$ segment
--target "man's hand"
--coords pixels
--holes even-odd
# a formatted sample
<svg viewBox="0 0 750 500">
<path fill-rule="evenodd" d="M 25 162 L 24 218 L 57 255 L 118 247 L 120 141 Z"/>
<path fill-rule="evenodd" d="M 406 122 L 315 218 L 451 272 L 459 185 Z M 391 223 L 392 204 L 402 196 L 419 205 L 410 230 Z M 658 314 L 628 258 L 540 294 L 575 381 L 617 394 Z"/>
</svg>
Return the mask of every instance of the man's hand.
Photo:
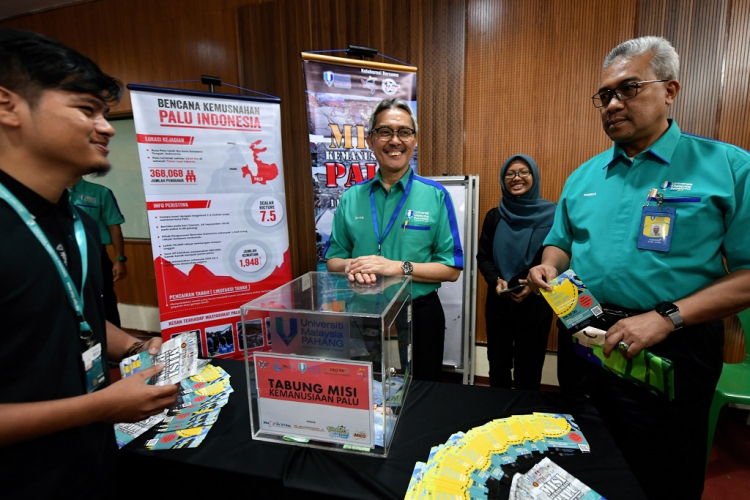
<svg viewBox="0 0 750 500">
<path fill-rule="evenodd" d="M 400 274 L 402 270 L 399 262 L 387 259 L 381 256 L 372 255 L 363 256 L 350 260 L 345 268 L 345 272 L 350 281 L 356 280 L 360 283 L 372 283 L 377 281 L 377 275 L 390 276 Z"/>
<path fill-rule="evenodd" d="M 136 422 L 160 413 L 174 404 L 177 398 L 178 392 L 178 385 L 157 386 L 147 385 L 146 380 L 154 376 L 163 370 L 164 365 L 160 364 L 144 370 L 129 377 L 121 380 L 97 393 L 102 400 L 101 404 L 104 412 L 102 420 L 111 423 Z"/>
<path fill-rule="evenodd" d="M 603 350 L 605 356 L 609 357 L 622 341 L 628 349 L 619 348 L 623 355 L 628 358 L 633 358 L 643 349 L 659 343 L 666 339 L 670 333 L 674 330 L 674 326 L 670 319 L 662 316 L 653 311 L 623 319 L 613 325 L 606 333 L 606 339 Z"/>
<path fill-rule="evenodd" d="M 529 291 L 536 291 L 539 289 L 543 289 L 547 291 L 552 291 L 552 287 L 547 283 L 558 276 L 558 271 L 554 266 L 542 264 L 530 269 L 526 281 L 527 287 L 529 287 Z"/>
<path fill-rule="evenodd" d="M 161 347 L 163 342 L 162 338 L 158 337 L 154 337 L 147 341 L 143 346 L 138 352 L 148 351 L 149 354 L 153 355 L 157 354 Z"/>
<path fill-rule="evenodd" d="M 116 261 L 113 263 L 112 274 L 113 278 L 113 282 L 120 280 L 125 278 L 127 274 L 127 269 L 125 263 L 120 261 Z"/>
</svg>

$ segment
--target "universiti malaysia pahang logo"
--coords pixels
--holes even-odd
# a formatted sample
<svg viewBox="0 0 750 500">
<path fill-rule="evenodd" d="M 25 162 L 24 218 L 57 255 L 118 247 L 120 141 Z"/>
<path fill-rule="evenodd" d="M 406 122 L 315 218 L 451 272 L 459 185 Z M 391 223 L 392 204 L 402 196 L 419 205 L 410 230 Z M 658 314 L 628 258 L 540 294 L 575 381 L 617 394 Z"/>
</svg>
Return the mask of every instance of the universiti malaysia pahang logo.
<svg viewBox="0 0 750 500">
<path fill-rule="evenodd" d="M 288 347 L 297 335 L 298 331 L 297 318 L 287 318 L 286 322 L 284 318 L 278 317 L 275 320 L 276 331 L 284 343 L 285 343 Z M 288 334 L 287 332 L 287 328 L 288 326 Z"/>
<path fill-rule="evenodd" d="M 334 75 L 332 71 L 325 71 L 323 74 L 323 79 L 324 81 L 329 87 L 333 85 L 334 77 Z"/>
</svg>

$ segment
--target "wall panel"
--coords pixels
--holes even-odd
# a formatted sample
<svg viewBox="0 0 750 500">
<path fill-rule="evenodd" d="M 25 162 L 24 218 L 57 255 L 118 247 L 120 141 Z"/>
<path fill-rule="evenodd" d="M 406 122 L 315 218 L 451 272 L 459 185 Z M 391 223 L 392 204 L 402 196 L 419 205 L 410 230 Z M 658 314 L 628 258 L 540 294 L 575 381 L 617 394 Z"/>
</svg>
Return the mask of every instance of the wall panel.
<svg viewBox="0 0 750 500">
<path fill-rule="evenodd" d="M 115 282 L 114 289 L 120 303 L 148 306 L 158 306 L 158 300 L 156 288 L 155 270 L 150 241 L 126 239 L 124 252 L 128 259 L 126 266 L 127 272 L 125 279 Z M 112 245 L 106 247 L 110 258 L 114 263 L 115 257 Z"/>
<path fill-rule="evenodd" d="M 0 23 L 4 26 L 38 31 L 61 41 L 80 51 L 93 59 L 107 72 L 127 83 L 139 83 L 176 80 L 199 80 L 202 74 L 221 76 L 223 80 L 236 85 L 239 78 L 236 33 L 236 7 L 259 0 L 217 0 L 210 2 L 195 0 L 161 0 L 157 2 L 146 0 L 101 0 L 26 16 Z M 114 113 L 131 111 L 128 92 L 121 103 L 112 109 Z M 206 86 L 196 83 L 172 84 L 178 88 L 206 90 Z"/>
</svg>

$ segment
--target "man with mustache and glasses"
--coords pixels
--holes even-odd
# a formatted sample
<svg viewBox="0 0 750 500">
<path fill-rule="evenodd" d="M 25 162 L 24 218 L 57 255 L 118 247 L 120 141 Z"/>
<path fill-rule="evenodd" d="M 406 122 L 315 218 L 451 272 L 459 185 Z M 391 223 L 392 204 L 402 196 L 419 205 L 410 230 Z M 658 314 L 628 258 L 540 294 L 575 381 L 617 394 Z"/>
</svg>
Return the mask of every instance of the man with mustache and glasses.
<svg viewBox="0 0 750 500">
<path fill-rule="evenodd" d="M 138 421 L 162 411 L 176 401 L 177 386 L 155 387 L 145 381 L 163 369 L 155 366 L 111 385 L 107 362 L 143 351 L 157 352 L 161 344 L 160 338 L 142 343 L 105 320 L 102 298 L 101 243 L 96 222 L 70 203 L 67 188 L 83 175 L 110 170 L 108 142 L 115 132 L 107 120 L 109 105 L 118 101 L 122 90 L 120 82 L 109 76 L 87 57 L 53 40 L 36 33 L 0 28 L 0 236 L 0 308 L 3 324 L 0 354 L 0 451 L 5 459 L 0 473 L 5 498 L 113 498 L 116 447 L 113 423 Z"/>
<path fill-rule="evenodd" d="M 547 237 L 541 265 L 531 269 L 527 280 L 535 287 L 550 290 L 548 282 L 569 267 L 573 269 L 604 307 L 605 355 L 631 358 L 644 349 L 674 362 L 675 399 L 670 402 L 573 356 L 570 333 L 560 330 L 558 376 L 562 391 L 589 394 L 649 498 L 700 499 L 703 490 L 709 409 L 723 364 L 723 319 L 750 306 L 750 154 L 736 146 L 682 132 L 675 121 L 666 116 L 681 87 L 678 81 L 679 57 L 667 39 L 646 36 L 624 42 L 612 50 L 604 61 L 601 85 L 591 99 L 600 114 L 604 131 L 614 141 L 613 147 L 582 164 L 568 179 L 558 204 L 552 230 Z"/>
<path fill-rule="evenodd" d="M 417 144 L 418 125 L 410 107 L 399 98 L 381 101 L 371 115 L 366 142 L 378 160 L 379 168 L 373 179 L 350 188 L 342 197 L 334 218 L 331 238 L 324 253 L 329 271 L 346 273 L 350 281 L 363 284 L 375 283 L 378 276 L 411 275 L 413 282 L 413 375 L 415 379 L 438 381 L 441 373 L 445 333 L 445 317 L 437 292 L 441 282 L 457 280 L 463 267 L 463 255 L 454 208 L 449 193 L 439 184 L 414 174 L 409 162 Z"/>
</svg>

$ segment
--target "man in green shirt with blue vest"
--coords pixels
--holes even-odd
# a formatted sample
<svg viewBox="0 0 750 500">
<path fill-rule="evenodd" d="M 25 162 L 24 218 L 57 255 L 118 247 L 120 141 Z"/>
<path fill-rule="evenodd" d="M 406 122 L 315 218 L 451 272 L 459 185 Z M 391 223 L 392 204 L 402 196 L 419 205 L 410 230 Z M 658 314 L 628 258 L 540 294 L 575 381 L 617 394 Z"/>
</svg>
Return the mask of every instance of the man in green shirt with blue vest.
<svg viewBox="0 0 750 500">
<path fill-rule="evenodd" d="M 625 42 L 611 51 L 604 62 L 601 86 L 591 99 L 600 113 L 605 132 L 615 142 L 612 148 L 584 163 L 568 179 L 559 202 L 553 227 L 547 238 L 541 265 L 531 269 L 528 279 L 533 286 L 550 290 L 548 282 L 570 266 L 604 307 L 607 329 L 604 355 L 632 357 L 644 348 L 673 362 L 675 372 L 675 400 L 668 402 L 573 356 L 569 331 L 559 332 L 558 375 L 562 391 L 588 393 L 649 498 L 700 499 L 703 490 L 708 413 L 723 362 L 723 319 L 750 306 L 750 154 L 739 147 L 683 133 L 675 121 L 667 119 L 667 111 L 679 92 L 679 57 L 669 42 L 663 38 L 645 37 Z"/>
<path fill-rule="evenodd" d="M 463 267 L 463 255 L 454 208 L 448 192 L 439 184 L 414 174 L 409 164 L 417 143 L 417 124 L 410 106 L 400 99 L 383 100 L 375 109 L 370 119 L 367 143 L 377 158 L 379 169 L 374 178 L 351 188 L 342 196 L 334 218 L 332 233 L 325 253 L 328 271 L 346 273 L 350 281 L 361 283 L 374 283 L 378 276 L 411 275 L 413 282 L 413 363 L 414 377 L 423 380 L 439 380 L 442 364 L 445 330 L 445 317 L 437 293 L 441 282 L 457 280 Z"/>
<path fill-rule="evenodd" d="M 125 278 L 127 271 L 126 265 L 127 259 L 124 252 L 124 240 L 121 226 L 125 221 L 112 191 L 107 187 L 86 181 L 83 178 L 70 188 L 70 202 L 89 214 L 97 222 L 102 243 L 101 264 L 104 281 L 104 291 L 103 296 L 106 319 L 118 327 L 121 326 L 119 313 L 117 307 L 117 299 L 114 289 L 114 282 Z M 106 250 L 107 245 L 112 245 L 115 253 L 115 264 L 111 261 Z"/>
</svg>

